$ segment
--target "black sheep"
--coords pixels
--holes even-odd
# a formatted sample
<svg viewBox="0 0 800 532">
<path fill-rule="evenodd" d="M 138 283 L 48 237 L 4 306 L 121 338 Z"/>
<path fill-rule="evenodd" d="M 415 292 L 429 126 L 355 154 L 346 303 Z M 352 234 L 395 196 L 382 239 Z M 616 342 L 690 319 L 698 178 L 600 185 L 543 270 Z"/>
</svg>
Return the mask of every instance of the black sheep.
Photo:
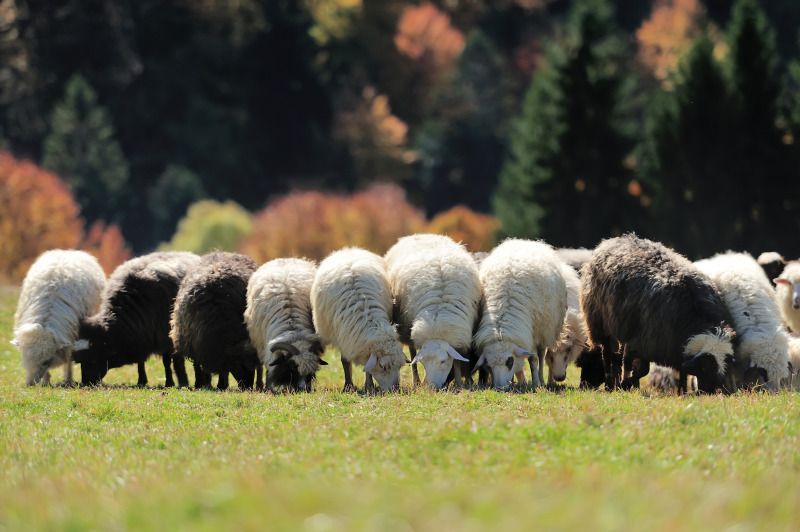
<svg viewBox="0 0 800 532">
<path fill-rule="evenodd" d="M 256 265 L 250 258 L 240 254 L 221 252 L 214 252 L 201 257 L 200 262 L 185 278 L 177 295 L 172 318 L 170 335 L 175 345 L 176 353 L 193 360 L 196 375 L 195 388 L 211 388 L 211 374 L 218 374 L 218 390 L 227 389 L 229 372 L 233 375 L 241 389 L 252 389 L 256 370 L 260 367 L 256 351 L 250 340 L 244 319 L 248 279 L 256 269 Z"/>
<path fill-rule="evenodd" d="M 581 303 L 593 345 L 602 347 L 607 389 L 632 387 L 648 372 L 650 362 L 678 370 L 681 375 L 681 389 L 685 391 L 686 375 L 696 375 L 700 391 L 712 393 L 721 388 L 726 391 L 734 390 L 731 373 L 727 371 L 733 362 L 734 342 L 735 337 L 726 308 L 719 294 L 710 281 L 686 258 L 658 243 L 631 235 L 604 240 L 594 251 L 591 260 L 583 269 Z M 630 362 L 625 365 L 633 369 L 633 375 L 620 383 L 622 372 L 622 357 L 618 350 L 619 343 L 623 345 L 623 352 Z"/>
<path fill-rule="evenodd" d="M 97 314 L 82 321 L 79 327 L 79 338 L 75 345 L 74 360 L 81 364 L 82 385 L 98 385 L 109 369 L 136 363 L 139 371 L 138 386 L 145 386 L 148 380 L 143 362 L 153 353 L 161 354 L 164 366 L 166 387 L 174 385 L 170 363 L 172 359 L 179 386 L 189 386 L 183 359 L 179 356 L 173 357 L 173 345 L 169 337 L 170 319 L 173 304 L 180 284 L 187 271 L 199 262 L 199 257 L 191 253 L 179 252 L 157 252 L 129 260 L 118 267 L 110 277 L 104 293 L 101 308 Z"/>
</svg>

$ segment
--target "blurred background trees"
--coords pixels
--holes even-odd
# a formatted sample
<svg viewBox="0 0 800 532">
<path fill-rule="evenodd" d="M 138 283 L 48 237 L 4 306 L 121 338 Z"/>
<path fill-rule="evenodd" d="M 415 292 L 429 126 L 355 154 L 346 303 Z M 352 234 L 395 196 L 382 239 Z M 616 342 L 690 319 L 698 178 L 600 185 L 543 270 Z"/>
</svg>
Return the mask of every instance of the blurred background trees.
<svg viewBox="0 0 800 532">
<path fill-rule="evenodd" d="M 795 235 L 800 219 L 798 136 L 800 132 L 800 2 L 788 0 L 391 0 L 222 1 L 10 0 L 0 3 L 0 145 L 10 166 L 27 168 L 25 175 L 52 175 L 46 188 L 67 193 L 78 210 L 53 206 L 64 218 L 52 241 L 109 248 L 108 257 L 148 251 L 159 245 L 248 249 L 262 259 L 286 253 L 320 256 L 333 242 L 373 246 L 378 252 L 397 233 L 416 230 L 454 231 L 476 248 L 486 248 L 503 235 L 544 238 L 557 245 L 592 246 L 600 239 L 629 229 L 669 243 L 695 258 L 732 247 L 756 252 L 774 248 L 791 257 L 800 255 Z M 15 265 L 28 261 L 27 243 L 13 243 Z M 8 210 L 0 223 L 15 227 L 23 215 Z M 2 184 L 8 197 L 25 198 L 18 185 Z M 252 228 L 241 222 L 252 215 Z"/>
</svg>

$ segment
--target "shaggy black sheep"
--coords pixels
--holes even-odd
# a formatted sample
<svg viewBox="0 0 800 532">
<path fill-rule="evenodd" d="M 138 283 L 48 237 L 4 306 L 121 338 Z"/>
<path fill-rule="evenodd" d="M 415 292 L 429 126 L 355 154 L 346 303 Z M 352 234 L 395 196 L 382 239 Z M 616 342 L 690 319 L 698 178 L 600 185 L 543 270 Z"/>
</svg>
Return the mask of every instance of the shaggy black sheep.
<svg viewBox="0 0 800 532">
<path fill-rule="evenodd" d="M 712 283 L 686 258 L 658 243 L 631 235 L 604 240 L 594 251 L 591 260 L 583 269 L 581 303 L 593 345 L 602 347 L 607 389 L 614 389 L 621 384 L 623 388 L 635 386 L 639 379 L 648 373 L 649 361 L 678 370 L 681 375 L 681 389 L 685 391 L 686 375 L 696 375 L 700 391 L 712 393 L 719 389 L 733 391 L 732 373 L 727 370 L 733 361 L 735 335 L 725 305 Z M 633 369 L 633 375 L 620 382 L 622 357 L 617 351 L 619 343 L 630 362 L 625 365 Z"/>
<path fill-rule="evenodd" d="M 580 380 L 580 388 L 585 389 L 595 389 L 605 383 L 605 372 L 601 348 L 597 347 L 590 349 L 583 350 L 574 364 L 581 369 Z"/>
<path fill-rule="evenodd" d="M 199 257 L 191 253 L 181 252 L 156 252 L 126 261 L 113 272 L 108 281 L 99 313 L 80 322 L 78 339 L 75 344 L 74 360 L 81 364 L 82 385 L 98 385 L 109 369 L 136 363 L 139 371 L 138 386 L 145 386 L 148 380 L 143 363 L 154 352 L 162 355 L 165 372 L 165 386 L 174 386 L 170 363 L 172 359 L 179 386 L 189 386 L 183 359 L 179 356 L 173 357 L 173 344 L 169 337 L 170 319 L 173 304 L 180 284 L 187 271 L 199 262 Z"/>
<path fill-rule="evenodd" d="M 253 388 L 255 372 L 260 366 L 256 350 L 250 340 L 244 319 L 248 281 L 257 266 L 250 258 L 240 254 L 221 252 L 214 252 L 201 257 L 200 262 L 185 278 L 178 292 L 172 317 L 170 334 L 178 354 L 192 359 L 196 374 L 195 388 L 211 388 L 211 374 L 219 374 L 217 389 L 222 390 L 228 389 L 228 373 L 233 374 L 241 390 Z"/>
</svg>

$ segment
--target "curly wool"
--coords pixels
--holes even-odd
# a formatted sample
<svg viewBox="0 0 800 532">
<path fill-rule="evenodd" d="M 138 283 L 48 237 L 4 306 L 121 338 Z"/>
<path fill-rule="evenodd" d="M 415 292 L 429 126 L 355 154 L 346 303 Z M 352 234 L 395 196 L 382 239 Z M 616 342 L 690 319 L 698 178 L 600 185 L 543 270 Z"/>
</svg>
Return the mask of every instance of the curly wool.
<svg viewBox="0 0 800 532">
<path fill-rule="evenodd" d="M 780 382 L 788 377 L 788 342 L 782 326 L 779 308 L 774 299 L 774 292 L 771 284 L 761 267 L 750 254 L 728 252 L 694 263 L 698 268 L 709 277 L 718 289 L 731 316 L 739 341 L 735 350 L 737 365 L 745 368 L 755 366 L 763 369 L 767 372 L 768 387 L 776 391 Z"/>
<path fill-rule="evenodd" d="M 481 265 L 480 276 L 485 300 L 482 317 L 474 338 L 477 351 L 486 353 L 487 359 L 502 356 L 503 351 L 489 347 L 500 344 L 512 344 L 527 351 L 540 352 L 554 345 L 560 336 L 567 308 L 567 288 L 561 272 L 561 261 L 550 246 L 544 243 L 518 239 L 508 239 L 494 249 Z"/>
<path fill-rule="evenodd" d="M 566 284 L 567 292 L 567 307 L 562 332 L 552 349 L 554 353 L 566 353 L 566 363 L 570 364 L 576 361 L 587 345 L 588 333 L 580 306 L 579 298 L 580 286 L 580 280 L 577 272 L 569 264 L 561 264 L 561 271 Z"/>
<path fill-rule="evenodd" d="M 250 337 L 261 361 L 264 365 L 269 366 L 278 356 L 270 350 L 275 343 L 286 342 L 295 346 L 300 354 L 291 358 L 296 362 L 300 375 L 305 376 L 315 374 L 319 367 L 319 355 L 311 351 L 312 343 L 318 340 L 313 324 L 310 294 L 316 270 L 315 263 L 306 259 L 292 258 L 284 258 L 270 261 L 261 266 L 250 278 L 247 290 L 247 306 L 244 315 Z"/>
<path fill-rule="evenodd" d="M 337 347 L 345 360 L 364 365 L 372 354 L 376 355 L 378 365 L 384 369 L 400 368 L 406 363 L 397 332 L 391 322 L 392 305 L 391 290 L 387 279 L 384 258 L 359 248 L 345 248 L 328 256 L 318 267 L 311 291 L 314 325 L 323 342 Z"/>
<path fill-rule="evenodd" d="M 399 308 L 399 327 L 410 330 L 410 339 L 417 348 L 430 340 L 442 340 L 463 353 L 469 349 L 481 299 L 481 288 L 478 270 L 472 257 L 464 247 L 445 235 L 420 234 L 401 238 L 386 254 L 387 271 L 392 293 Z"/>
<path fill-rule="evenodd" d="M 67 352 L 76 340 L 80 321 L 98 310 L 106 280 L 105 275 L 96 258 L 82 251 L 70 250 L 51 250 L 40 255 L 29 269 L 24 279 L 15 314 L 14 341 L 22 353 L 22 363 L 30 375 L 48 359 L 54 357 L 49 367 L 65 363 L 67 359 Z"/>
<path fill-rule="evenodd" d="M 779 278 L 788 280 L 792 285 L 778 284 L 775 288 L 775 297 L 778 304 L 784 321 L 794 334 L 800 333 L 800 309 L 793 309 L 793 302 L 794 286 L 800 283 L 800 261 L 792 261 L 786 265 Z"/>
</svg>

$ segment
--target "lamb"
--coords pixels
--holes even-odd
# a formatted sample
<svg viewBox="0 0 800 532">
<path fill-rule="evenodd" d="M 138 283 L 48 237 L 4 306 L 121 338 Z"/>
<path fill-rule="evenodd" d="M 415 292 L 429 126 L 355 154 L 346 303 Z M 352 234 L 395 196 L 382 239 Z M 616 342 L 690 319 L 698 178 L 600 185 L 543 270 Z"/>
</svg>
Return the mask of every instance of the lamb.
<svg viewBox="0 0 800 532">
<path fill-rule="evenodd" d="M 244 316 L 251 341 L 262 364 L 268 368 L 268 387 L 272 389 L 281 385 L 293 390 L 311 391 L 319 366 L 328 364 L 321 358 L 324 349 L 313 327 L 310 293 L 316 269 L 315 263 L 304 259 L 285 258 L 270 261 L 260 267 L 250 278 L 247 289 L 247 305 Z"/>
<path fill-rule="evenodd" d="M 476 367 L 489 366 L 495 388 L 504 389 L 510 386 L 512 377 L 516 376 L 519 384 L 525 384 L 523 366 L 524 359 L 529 360 L 534 388 L 543 383 L 543 367 L 546 350 L 553 347 L 559 338 L 564 321 L 567 305 L 567 288 L 562 273 L 562 263 L 552 248 L 545 243 L 516 239 L 508 239 L 494 249 L 481 265 L 479 272 L 485 301 L 482 317 L 474 338 L 475 345 L 480 356 Z"/>
<path fill-rule="evenodd" d="M 174 300 L 181 282 L 188 270 L 198 264 L 199 258 L 194 253 L 180 252 L 156 252 L 129 260 L 116 268 L 109 278 L 99 312 L 81 321 L 77 342 L 73 345 L 75 360 L 81 364 L 82 385 L 96 385 L 100 383 L 109 369 L 136 363 L 138 367 L 138 385 L 144 387 L 148 381 L 144 363 L 151 354 L 157 353 L 162 356 L 165 374 L 165 387 L 175 386 L 169 363 L 173 363 L 179 386 L 189 386 L 183 359 L 179 356 L 173 358 L 173 345 L 169 337 L 169 322 Z"/>
<path fill-rule="evenodd" d="M 776 300 L 779 306 L 784 322 L 794 334 L 800 333 L 800 261 L 793 261 L 787 264 L 780 276 L 774 279 L 776 286 Z"/>
<path fill-rule="evenodd" d="M 368 251 L 357 248 L 346 248 L 330 254 L 318 267 L 311 291 L 314 325 L 324 344 L 331 344 L 339 349 L 345 376 L 345 392 L 354 390 L 352 375 L 352 363 L 363 364 L 366 378 L 365 391 L 371 394 L 374 390 L 373 376 L 382 391 L 399 388 L 399 371 L 406 361 L 397 332 L 391 322 L 392 300 L 384 259 Z"/>
<path fill-rule="evenodd" d="M 414 385 L 420 383 L 415 367 L 419 361 L 425 368 L 425 383 L 436 389 L 442 388 L 452 370 L 457 385 L 462 385 L 462 373 L 466 374 L 469 369 L 458 362 L 470 363 L 465 356 L 470 349 L 481 298 L 481 288 L 478 270 L 472 257 L 464 247 L 445 235 L 419 234 L 402 238 L 385 254 L 389 283 L 395 300 L 396 318 L 403 342 L 409 345 L 414 373 Z"/>
<path fill-rule="evenodd" d="M 728 252 L 694 263 L 698 268 L 711 279 L 720 293 L 731 317 L 738 339 L 735 354 L 737 374 L 739 385 L 749 387 L 758 382 L 764 382 L 767 390 L 777 392 L 782 380 L 788 379 L 788 336 L 783 326 L 771 283 L 756 260 L 748 254 Z"/>
<path fill-rule="evenodd" d="M 32 385 L 42 382 L 49 385 L 50 378 L 49 369 L 64 364 L 64 384 L 72 385 L 72 348 L 77 337 L 80 320 L 96 312 L 100 305 L 105 281 L 105 275 L 96 258 L 82 251 L 54 249 L 41 254 L 30 267 L 24 279 L 15 314 L 14 337 L 11 343 L 20 350 L 26 374 L 26 385 Z"/>
<path fill-rule="evenodd" d="M 606 388 L 611 389 L 635 387 L 649 368 L 649 362 L 679 370 L 681 374 L 681 391 L 685 391 L 686 374 L 697 375 L 700 391 L 713 392 L 719 388 L 732 392 L 729 368 L 734 359 L 734 331 L 729 324 L 730 318 L 719 294 L 709 279 L 686 258 L 658 243 L 629 234 L 601 242 L 582 271 L 581 305 L 589 331 L 590 345 L 602 347 L 606 378 Z M 623 345 L 623 353 L 632 360 L 633 376 L 620 382 L 622 358 L 617 352 L 619 342 Z"/>
<path fill-rule="evenodd" d="M 546 358 L 548 369 L 548 384 L 552 385 L 556 382 L 562 382 L 566 379 L 568 364 L 575 363 L 586 348 L 587 332 L 579 302 L 580 280 L 576 271 L 570 265 L 563 263 L 560 268 L 567 287 L 567 309 L 562 333 L 555 346 L 547 351 Z"/>
<path fill-rule="evenodd" d="M 233 375 L 241 390 L 252 389 L 255 372 L 260 365 L 256 351 L 249 337 L 244 318 L 248 282 L 256 267 L 252 259 L 240 254 L 224 252 L 212 252 L 201 257 L 199 263 L 184 279 L 177 294 L 171 320 L 170 335 L 178 355 L 192 359 L 195 371 L 195 388 L 211 388 L 211 374 L 218 374 L 217 389 L 226 390 L 229 384 L 229 373 Z"/>
<path fill-rule="evenodd" d="M 584 248 L 559 248 L 555 251 L 563 261 L 577 272 L 579 273 L 583 266 L 590 260 L 592 252 L 591 250 Z"/>
<path fill-rule="evenodd" d="M 770 281 L 774 284 L 774 280 L 782 273 L 786 265 L 786 261 L 783 256 L 778 253 L 773 251 L 773 252 L 762 252 L 757 259 L 759 265 L 767 276 Z"/>
</svg>

